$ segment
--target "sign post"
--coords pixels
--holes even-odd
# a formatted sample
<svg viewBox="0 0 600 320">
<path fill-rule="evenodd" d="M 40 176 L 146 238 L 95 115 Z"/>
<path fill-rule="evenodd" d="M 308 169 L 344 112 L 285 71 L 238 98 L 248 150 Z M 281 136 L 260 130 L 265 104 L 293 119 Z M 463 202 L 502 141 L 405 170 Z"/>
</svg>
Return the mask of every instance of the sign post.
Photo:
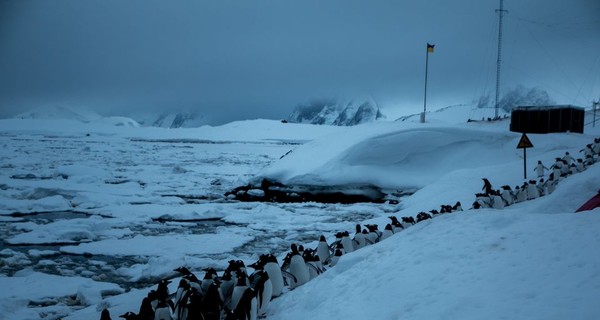
<svg viewBox="0 0 600 320">
<path fill-rule="evenodd" d="M 526 158 L 526 150 L 527 148 L 531 148 L 534 146 L 524 132 L 518 144 L 517 149 L 523 149 L 524 159 L 524 178 L 526 181 L 527 177 Z"/>
</svg>

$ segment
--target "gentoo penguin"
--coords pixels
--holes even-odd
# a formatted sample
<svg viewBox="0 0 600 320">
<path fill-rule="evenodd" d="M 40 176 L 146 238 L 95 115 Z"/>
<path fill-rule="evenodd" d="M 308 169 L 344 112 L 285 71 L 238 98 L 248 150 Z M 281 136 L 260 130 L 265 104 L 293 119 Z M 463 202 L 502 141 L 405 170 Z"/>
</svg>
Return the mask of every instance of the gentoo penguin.
<svg viewBox="0 0 600 320">
<path fill-rule="evenodd" d="M 310 277 L 308 268 L 304 259 L 298 252 L 296 244 L 292 244 L 291 247 L 291 254 L 290 254 L 288 270 L 290 274 L 291 274 L 295 277 L 296 281 L 292 281 L 292 284 L 290 285 L 291 289 L 296 288 L 294 287 L 300 286 L 308 282 Z"/>
<path fill-rule="evenodd" d="M 259 260 L 255 266 L 256 271 L 250 276 L 250 280 L 252 287 L 254 290 L 257 298 L 258 314 L 260 316 L 266 314 L 267 309 L 271 299 L 273 290 L 272 283 L 267 272 L 264 271 L 262 263 L 261 264 Z"/>
<path fill-rule="evenodd" d="M 215 279 L 207 288 L 206 292 L 203 298 L 201 305 L 201 309 L 204 316 L 204 320 L 220 320 L 222 317 L 222 313 L 224 305 L 222 294 L 219 286 L 221 281 Z"/>
<path fill-rule="evenodd" d="M 411 216 L 409 217 L 406 216 L 401 218 L 403 222 L 408 224 L 409 223 L 413 225 L 417 222 L 415 220 L 414 217 Z"/>
<path fill-rule="evenodd" d="M 432 216 L 424 212 L 421 212 L 417 214 L 417 223 L 425 220 L 432 219 Z"/>
<path fill-rule="evenodd" d="M 101 315 L 100 320 L 111 320 L 110 314 L 108 309 L 104 308 L 101 313 Z"/>
<path fill-rule="evenodd" d="M 382 234 L 380 230 L 378 230 L 378 225 L 374 224 L 367 224 L 366 226 L 369 231 L 368 235 L 367 233 L 367 237 L 372 243 L 376 243 L 379 242 L 381 235 Z"/>
<path fill-rule="evenodd" d="M 317 247 L 317 254 L 322 264 L 325 264 L 328 259 L 329 259 L 330 255 L 329 246 L 324 235 L 321 235 Z"/>
<path fill-rule="evenodd" d="M 333 267 L 338 263 L 340 258 L 343 254 L 341 250 L 339 249 L 337 249 L 332 257 L 331 261 L 330 262 L 330 266 Z"/>
<path fill-rule="evenodd" d="M 205 274 L 203 279 L 201 282 L 201 292 L 204 296 L 205 295 L 208 288 L 214 281 L 214 279 L 217 275 L 216 269 L 212 268 L 208 268 L 206 269 L 205 270 Z"/>
<path fill-rule="evenodd" d="M 195 288 L 199 292 L 201 292 L 201 281 L 197 278 L 195 274 L 191 273 L 182 277 L 187 280 L 191 288 Z"/>
<path fill-rule="evenodd" d="M 263 268 L 268 274 L 272 284 L 272 297 L 276 297 L 282 294 L 283 288 L 283 277 L 282 272 L 276 257 L 271 254 L 266 254 L 268 255 L 261 256 L 261 260 L 264 260 L 264 266 Z"/>
<path fill-rule="evenodd" d="M 393 228 L 394 233 L 396 233 L 404 229 L 403 225 L 401 224 L 397 218 L 398 217 L 392 216 L 387 217 L 391 220 L 391 224 Z"/>
<path fill-rule="evenodd" d="M 236 285 L 233 290 L 232 297 L 230 303 L 227 307 L 231 310 L 235 310 L 244 292 L 249 288 L 246 274 L 244 273 L 239 273 L 237 278 L 237 282 Z"/>
<path fill-rule="evenodd" d="M 527 199 L 530 200 L 535 199 L 539 197 L 539 192 L 536 185 L 536 181 L 534 180 L 530 180 L 527 186 Z"/>
<path fill-rule="evenodd" d="M 179 319 L 187 319 L 187 306 L 190 293 L 190 285 L 185 279 L 181 279 L 176 292 L 174 302 L 174 318 Z"/>
<path fill-rule="evenodd" d="M 230 305 L 234 287 L 235 287 L 237 281 L 238 280 L 232 277 L 231 271 L 225 270 L 227 271 L 224 271 L 223 275 L 220 280 L 221 282 L 220 288 L 223 295 L 223 300 L 225 305 L 229 307 Z"/>
<path fill-rule="evenodd" d="M 391 224 L 387 224 L 380 238 L 380 241 L 382 241 L 388 238 L 394 234 L 392 225 Z"/>
<path fill-rule="evenodd" d="M 171 307 L 166 300 L 161 299 L 158 303 L 155 311 L 155 315 L 154 320 L 173 320 L 172 315 L 172 311 Z"/>
<path fill-rule="evenodd" d="M 347 253 L 352 252 L 354 251 L 354 247 L 351 239 L 350 239 L 348 231 L 342 231 L 344 232 L 339 232 L 335 235 L 339 242 L 343 245 L 346 254 Z"/>
<path fill-rule="evenodd" d="M 258 317 L 258 308 L 257 301 L 254 290 L 250 288 L 246 288 L 242 294 L 236 306 L 233 310 L 234 318 L 242 320 L 256 320 Z"/>
<path fill-rule="evenodd" d="M 504 202 L 505 206 L 509 206 L 513 204 L 514 200 L 514 196 L 510 186 L 506 185 L 505 185 L 503 186 L 502 187 L 503 191 L 502 189 L 501 197 Z"/>
<path fill-rule="evenodd" d="M 156 291 L 152 289 L 142 301 L 138 314 L 138 316 L 139 320 L 154 320 L 155 312 L 155 307 L 152 305 L 153 301 L 156 301 Z"/>
<path fill-rule="evenodd" d="M 355 251 L 356 250 L 360 249 L 366 246 L 366 242 L 364 234 L 362 232 L 361 225 L 359 224 L 357 224 L 355 228 L 356 228 L 356 232 L 354 236 L 353 243 Z"/>
<path fill-rule="evenodd" d="M 178 272 L 185 276 L 185 275 L 189 275 L 193 273 L 187 268 L 183 266 L 181 267 L 177 267 L 179 268 L 174 269 L 174 271 Z"/>
<path fill-rule="evenodd" d="M 494 192 L 490 195 L 492 208 L 497 209 L 503 209 L 504 207 L 504 202 L 501 196 L 500 197 L 500 192 L 494 191 L 492 191 Z"/>
<path fill-rule="evenodd" d="M 309 280 L 311 280 L 315 278 L 319 275 L 324 272 L 322 265 L 318 257 L 314 255 L 313 251 L 311 250 L 305 250 L 304 254 L 302 255 L 305 261 L 309 271 Z"/>
<path fill-rule="evenodd" d="M 126 312 L 126 313 L 119 316 L 120 318 L 124 318 L 126 320 L 139 320 L 139 319 L 138 315 L 132 312 Z"/>
<path fill-rule="evenodd" d="M 193 286 L 190 290 L 189 300 L 187 310 L 188 312 L 187 319 L 203 319 L 202 306 L 202 301 L 203 297 L 200 292 L 195 288 Z M 183 320 L 182 318 L 178 320 Z"/>
<path fill-rule="evenodd" d="M 463 211 L 463 209 L 460 201 L 457 201 L 455 205 L 452 208 L 453 211 Z"/>
</svg>

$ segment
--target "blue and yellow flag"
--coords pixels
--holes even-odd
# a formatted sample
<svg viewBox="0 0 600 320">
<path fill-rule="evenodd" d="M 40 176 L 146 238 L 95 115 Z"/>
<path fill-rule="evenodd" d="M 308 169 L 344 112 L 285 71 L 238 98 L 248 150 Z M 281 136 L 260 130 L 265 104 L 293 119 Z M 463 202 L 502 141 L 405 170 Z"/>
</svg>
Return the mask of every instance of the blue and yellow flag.
<svg viewBox="0 0 600 320">
<path fill-rule="evenodd" d="M 434 52 L 434 46 L 436 46 L 428 43 L 427 44 L 427 52 L 431 52 L 430 53 Z"/>
</svg>

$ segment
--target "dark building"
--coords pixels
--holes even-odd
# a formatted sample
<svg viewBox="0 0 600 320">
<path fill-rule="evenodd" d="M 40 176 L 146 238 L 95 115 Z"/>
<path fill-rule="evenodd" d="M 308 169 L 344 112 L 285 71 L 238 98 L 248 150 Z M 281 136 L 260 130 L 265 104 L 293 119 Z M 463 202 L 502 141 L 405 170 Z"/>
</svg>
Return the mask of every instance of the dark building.
<svg viewBox="0 0 600 320">
<path fill-rule="evenodd" d="M 583 108 L 569 105 L 561 105 L 557 106 L 522 106 L 512 109 L 511 116 L 510 131 L 524 133 L 543 133 L 568 132 L 583 133 L 584 127 L 584 115 L 585 111 Z"/>
</svg>

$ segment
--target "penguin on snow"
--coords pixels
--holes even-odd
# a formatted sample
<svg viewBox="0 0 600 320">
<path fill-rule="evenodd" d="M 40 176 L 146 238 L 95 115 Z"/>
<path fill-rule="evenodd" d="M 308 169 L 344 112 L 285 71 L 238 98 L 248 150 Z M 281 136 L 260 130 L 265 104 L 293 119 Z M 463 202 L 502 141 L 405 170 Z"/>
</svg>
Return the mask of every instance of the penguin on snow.
<svg viewBox="0 0 600 320">
<path fill-rule="evenodd" d="M 329 246 L 324 235 L 321 235 L 317 246 L 317 254 L 322 264 L 326 264 L 326 263 L 330 257 L 330 253 Z"/>
<path fill-rule="evenodd" d="M 276 297 L 282 294 L 284 283 L 281 268 L 277 259 L 273 254 L 268 254 L 266 255 L 261 255 L 261 259 L 263 262 L 263 268 L 268 274 L 272 284 L 272 296 Z"/>
<path fill-rule="evenodd" d="M 273 288 L 271 280 L 268 274 L 264 269 L 263 263 L 259 259 L 255 264 L 249 265 L 251 267 L 255 269 L 255 272 L 251 274 L 250 278 L 250 282 L 252 287 L 255 291 L 256 297 L 257 298 L 258 314 L 259 316 L 265 314 L 268 306 L 272 298 Z"/>
</svg>

